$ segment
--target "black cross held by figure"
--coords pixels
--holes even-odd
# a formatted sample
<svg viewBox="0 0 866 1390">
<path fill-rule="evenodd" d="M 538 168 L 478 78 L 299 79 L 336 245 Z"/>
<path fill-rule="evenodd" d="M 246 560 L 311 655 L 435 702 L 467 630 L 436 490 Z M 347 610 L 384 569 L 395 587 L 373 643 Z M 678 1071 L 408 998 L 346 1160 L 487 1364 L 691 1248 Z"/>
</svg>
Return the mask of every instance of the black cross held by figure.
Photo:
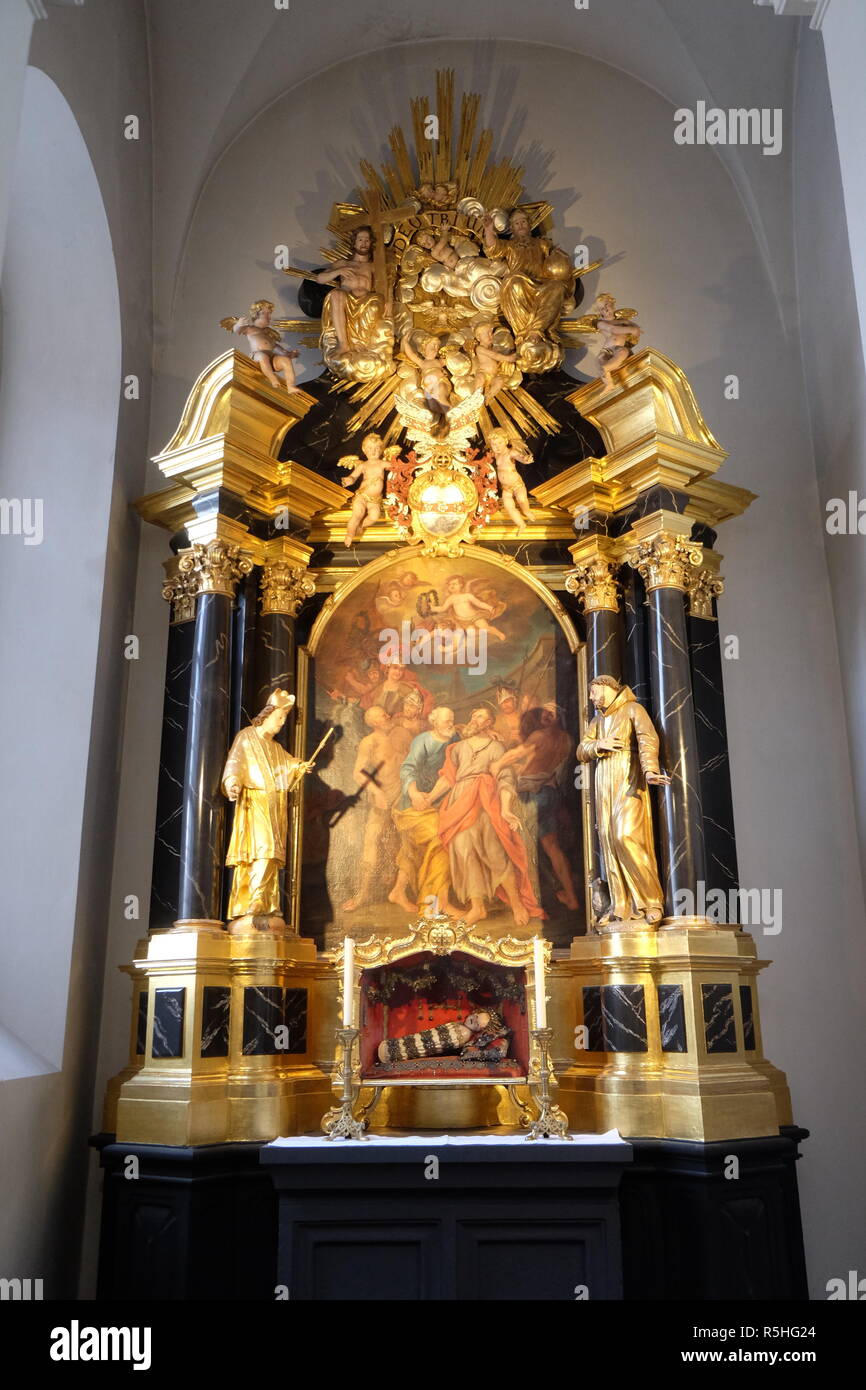
<svg viewBox="0 0 866 1390">
<path fill-rule="evenodd" d="M 329 829 L 334 827 L 350 808 L 358 802 L 365 789 L 371 784 L 377 787 L 382 787 L 376 776 L 384 765 L 384 760 L 372 770 L 362 769 L 361 774 L 365 780 L 356 792 L 345 797 L 341 804 L 327 817 L 327 825 Z"/>
</svg>

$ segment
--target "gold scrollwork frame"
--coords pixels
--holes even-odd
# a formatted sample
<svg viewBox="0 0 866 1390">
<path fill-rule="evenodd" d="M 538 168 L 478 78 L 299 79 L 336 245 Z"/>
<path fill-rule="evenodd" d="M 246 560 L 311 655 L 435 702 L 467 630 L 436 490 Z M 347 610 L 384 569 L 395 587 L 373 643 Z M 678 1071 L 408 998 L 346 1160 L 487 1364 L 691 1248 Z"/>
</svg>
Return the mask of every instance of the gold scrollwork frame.
<svg viewBox="0 0 866 1390">
<path fill-rule="evenodd" d="M 457 951 L 492 964 L 524 968 L 526 973 L 526 1001 L 529 1029 L 529 1069 L 525 1084 L 539 1076 L 542 1060 L 541 1048 L 535 1034 L 538 1028 L 535 999 L 535 937 L 493 937 L 460 920 L 453 920 L 444 913 L 420 917 L 399 937 L 371 937 L 354 943 L 353 1018 L 360 1019 L 361 991 L 361 976 L 366 969 L 393 963 L 415 954 L 427 952 L 439 956 L 448 956 Z M 339 992 L 341 1005 L 344 962 L 344 945 L 335 948 L 333 956 L 334 986 Z M 359 1064 L 355 1060 L 353 1073 L 361 1087 L 394 1086 L 393 1078 L 383 1082 L 360 1078 Z M 426 1086 L 454 1086 L 456 1079 L 452 1076 L 438 1080 L 430 1078 L 413 1084 Z M 551 942 L 542 941 L 545 981 L 549 970 L 552 954 Z M 334 1076 L 339 1075 L 343 1049 L 338 1042 L 335 1049 Z M 476 1084 L 503 1085 L 503 1079 L 495 1076 Z"/>
</svg>

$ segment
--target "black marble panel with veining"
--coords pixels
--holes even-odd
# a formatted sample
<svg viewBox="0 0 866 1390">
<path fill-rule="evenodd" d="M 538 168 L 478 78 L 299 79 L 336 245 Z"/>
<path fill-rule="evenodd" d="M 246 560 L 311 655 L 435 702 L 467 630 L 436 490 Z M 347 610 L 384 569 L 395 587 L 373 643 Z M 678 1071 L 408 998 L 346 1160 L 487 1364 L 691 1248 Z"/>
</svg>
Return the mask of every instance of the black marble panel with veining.
<svg viewBox="0 0 866 1390">
<path fill-rule="evenodd" d="M 620 571 L 623 593 L 624 639 L 624 679 L 633 691 L 637 700 L 653 714 L 649 659 L 648 615 L 645 586 L 639 572 L 626 564 Z"/>
<path fill-rule="evenodd" d="M 587 652 L 587 685 L 595 676 L 609 675 L 620 681 L 623 676 L 623 616 L 621 612 L 599 609 L 586 612 Z"/>
<path fill-rule="evenodd" d="M 287 988 L 285 992 L 283 1021 L 286 1028 L 286 1046 L 282 1050 L 290 1054 L 304 1054 L 307 1049 L 307 1029 L 308 991 L 303 988 Z"/>
<path fill-rule="evenodd" d="M 691 500 L 688 494 L 664 485 L 660 485 L 641 491 L 631 507 L 618 513 L 616 519 L 617 533 L 622 534 L 631 529 L 637 520 L 663 509 L 681 514 L 684 513 Z"/>
<path fill-rule="evenodd" d="M 601 986 L 584 986 L 582 990 L 584 1018 L 583 1020 L 588 1032 L 587 1045 L 587 1050 L 593 1052 L 601 1052 L 605 1050 L 605 1041 L 602 1015 L 601 992 Z"/>
<path fill-rule="evenodd" d="M 163 717 L 159 767 L 150 910 L 151 929 L 170 927 L 178 916 L 179 872 L 183 798 L 183 785 L 194 630 L 194 619 L 175 624 L 169 627 L 163 703 Z"/>
<path fill-rule="evenodd" d="M 244 1055 L 271 1055 L 284 1050 L 279 1045 L 280 1038 L 277 1030 L 284 1022 L 284 989 L 279 986 L 249 986 L 244 988 L 243 1051 Z"/>
<path fill-rule="evenodd" d="M 703 817 L 707 891 L 720 888 L 726 893 L 738 887 L 738 871 L 722 672 L 719 625 L 713 620 L 690 617 L 688 623 Z"/>
<path fill-rule="evenodd" d="M 662 1051 L 683 1053 L 688 1051 L 682 986 L 678 984 L 659 984 L 658 989 L 658 1002 L 660 1025 L 661 1045 Z"/>
<path fill-rule="evenodd" d="M 690 915 L 697 911 L 697 883 L 706 879 L 699 765 L 684 593 L 674 587 L 659 587 L 648 593 L 650 666 L 654 721 L 660 736 L 660 765 L 671 776 L 671 784 L 659 788 L 662 876 L 668 916 L 676 913 Z"/>
<path fill-rule="evenodd" d="M 201 1045 L 200 1050 L 202 1058 L 215 1058 L 227 1056 L 229 1051 L 229 1029 L 231 990 L 225 986 L 212 985 L 203 987 L 201 1033 Z"/>
<path fill-rule="evenodd" d="M 152 1050 L 153 1058 L 177 1058 L 183 1056 L 183 1035 L 186 991 L 184 987 L 156 987 L 155 992 Z"/>
<path fill-rule="evenodd" d="M 291 615 L 279 613 L 262 613 L 258 616 L 256 631 L 256 651 L 254 669 L 254 713 L 263 708 L 273 690 L 279 687 L 295 694 L 296 688 L 295 657 L 295 620 Z M 286 749 L 290 748 L 295 715 L 291 713 L 277 739 Z"/>
<path fill-rule="evenodd" d="M 743 1025 L 744 1051 L 756 1051 L 756 1038 L 754 1016 L 752 987 L 747 984 L 741 984 L 739 987 Z"/>
<path fill-rule="evenodd" d="M 602 1015 L 606 1052 L 647 1052 L 647 1031 L 644 986 L 637 984 L 621 984 L 602 986 Z"/>
<path fill-rule="evenodd" d="M 242 577 L 237 584 L 233 614 L 230 726 L 230 741 L 241 728 L 249 724 L 262 706 L 255 703 L 255 664 L 256 632 L 258 621 L 258 588 L 260 571 L 257 567 L 248 575 Z"/>
<path fill-rule="evenodd" d="M 708 1053 L 718 1053 L 737 1052 L 737 1047 L 732 988 L 728 983 L 701 984 L 706 1047 Z"/>
<path fill-rule="evenodd" d="M 146 1054 L 147 1036 L 148 990 L 143 988 L 139 993 L 136 1023 L 136 1055 L 142 1055 Z"/>
</svg>

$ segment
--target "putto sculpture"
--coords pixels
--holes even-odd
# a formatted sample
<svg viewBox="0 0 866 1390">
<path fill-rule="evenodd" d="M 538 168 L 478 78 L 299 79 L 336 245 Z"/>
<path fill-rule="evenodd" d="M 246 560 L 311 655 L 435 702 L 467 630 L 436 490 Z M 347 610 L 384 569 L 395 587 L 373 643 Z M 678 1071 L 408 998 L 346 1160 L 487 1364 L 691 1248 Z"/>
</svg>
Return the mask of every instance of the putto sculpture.
<svg viewBox="0 0 866 1390">
<path fill-rule="evenodd" d="M 278 374 L 282 372 L 286 389 L 291 392 L 295 389 L 296 379 L 293 362 L 300 356 L 298 350 L 287 348 L 282 342 L 280 330 L 270 324 L 275 306 L 270 300 L 263 299 L 253 302 L 247 315 L 223 318 L 220 325 L 227 330 L 245 338 L 252 356 L 262 372 L 273 386 L 279 388 L 283 385 Z"/>
</svg>

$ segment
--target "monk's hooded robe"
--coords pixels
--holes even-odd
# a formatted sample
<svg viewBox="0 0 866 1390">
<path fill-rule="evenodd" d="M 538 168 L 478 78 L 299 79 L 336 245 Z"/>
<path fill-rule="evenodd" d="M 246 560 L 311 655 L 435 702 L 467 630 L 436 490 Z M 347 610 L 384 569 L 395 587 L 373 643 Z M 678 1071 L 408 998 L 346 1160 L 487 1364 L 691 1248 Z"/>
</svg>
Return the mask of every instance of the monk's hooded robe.
<svg viewBox="0 0 866 1390">
<path fill-rule="evenodd" d="M 611 902 L 609 918 L 619 920 L 647 917 L 647 913 L 660 914 L 663 909 L 663 895 L 656 864 L 650 801 L 645 775 L 659 773 L 659 737 L 648 714 L 628 686 L 623 686 L 605 712 L 596 711 L 576 752 L 579 762 L 596 761 L 595 780 L 596 816 L 600 845 Z M 609 753 L 597 750 L 598 739 L 616 739 L 623 745 L 620 751 Z"/>
</svg>

